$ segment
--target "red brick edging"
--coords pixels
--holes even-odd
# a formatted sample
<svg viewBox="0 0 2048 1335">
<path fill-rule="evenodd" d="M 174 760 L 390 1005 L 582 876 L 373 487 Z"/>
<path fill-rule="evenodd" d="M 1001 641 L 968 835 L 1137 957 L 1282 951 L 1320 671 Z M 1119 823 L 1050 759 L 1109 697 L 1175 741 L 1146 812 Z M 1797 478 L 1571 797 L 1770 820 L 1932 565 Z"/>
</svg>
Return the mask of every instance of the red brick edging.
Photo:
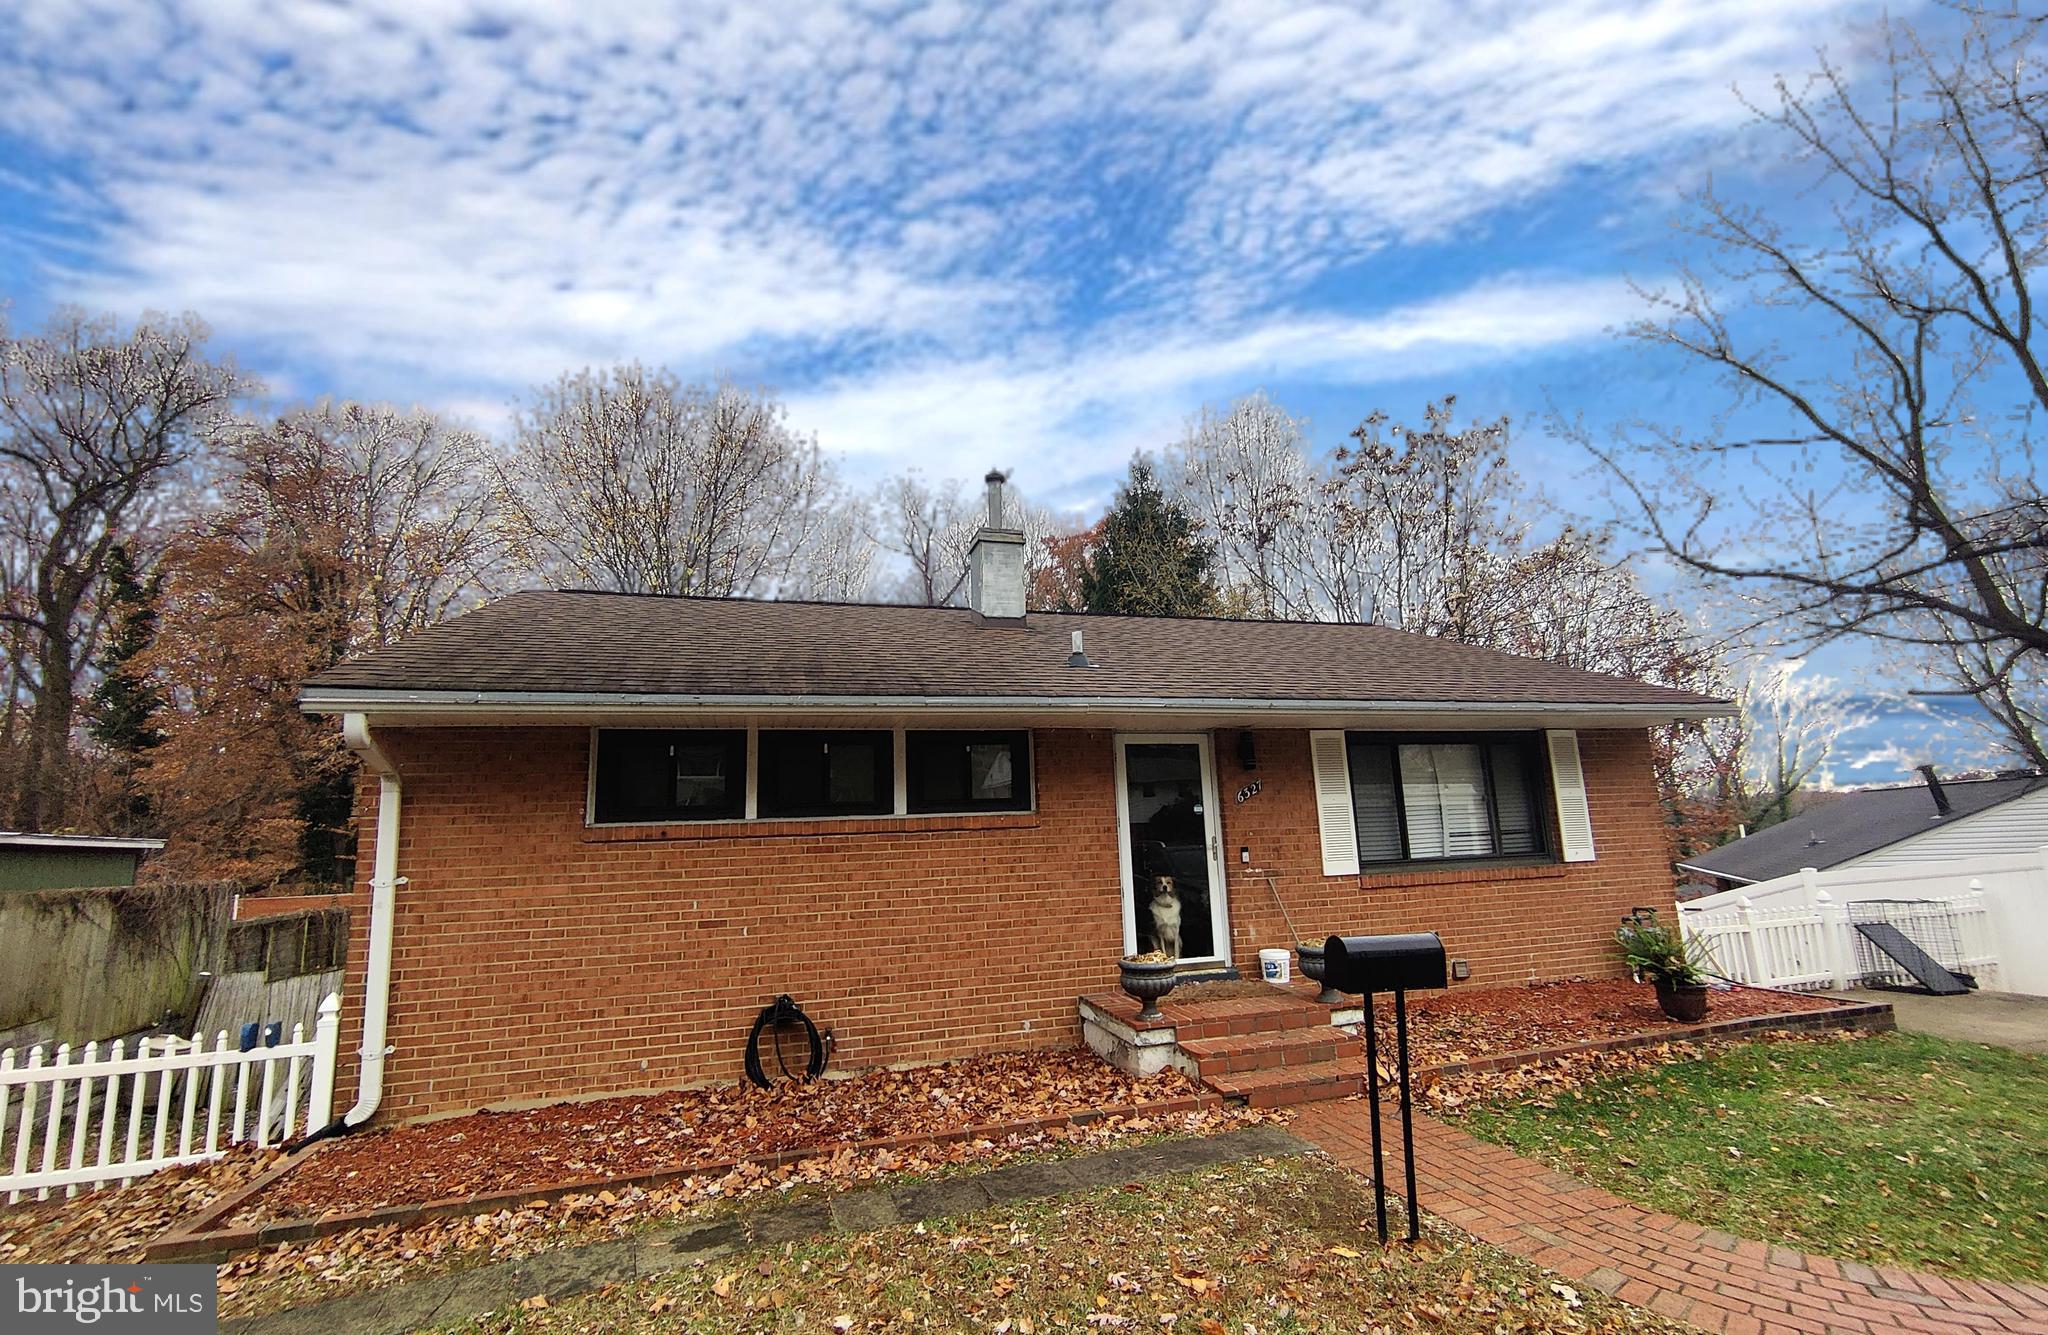
<svg viewBox="0 0 2048 1335">
<path fill-rule="evenodd" d="M 607 1178 L 584 1179 L 538 1186 L 239 1226 L 222 1224 L 322 1145 L 309 1146 L 262 1173 L 248 1185 L 154 1239 L 143 1251 L 147 1261 L 220 1258 L 238 1251 L 290 1241 L 301 1241 L 365 1227 L 412 1224 L 435 1218 L 482 1213 L 605 1190 L 653 1186 L 690 1177 L 721 1176 L 743 1166 L 771 1168 L 843 1154 L 933 1146 L 1086 1125 L 1112 1118 L 1132 1118 L 1219 1109 L 1228 1103 L 1221 1095 L 1205 1092 L 1167 1099 L 976 1125 L 956 1129 L 791 1149 Z"/>
<path fill-rule="evenodd" d="M 1991 1330 L 2048 1335 L 2048 1286 L 1956 1278 L 1844 1261 L 1739 1238 L 1621 1200 L 1603 1190 L 1419 1113 L 1415 1119 L 1418 1189 L 1424 1207 L 1453 1225 L 1581 1284 L 1681 1321 L 1729 1335 L 1781 1335 L 1828 1332 L 1843 1335 L 1928 1335 Z M 1356 1171 L 1371 1172 L 1366 1112 L 1360 1100 L 1305 1107 L 1290 1128 Z M 1398 1152 L 1387 1162 L 1390 1191 L 1402 1189 Z"/>
<path fill-rule="evenodd" d="M 1571 1055 L 1626 1050 L 1678 1042 L 1709 1041 L 1767 1030 L 1774 1032 L 1823 1032 L 1836 1029 L 1859 1029 L 1882 1033 L 1897 1028 L 1892 1006 L 1883 1002 L 1834 1003 L 1831 1007 L 1705 1022 L 1692 1026 L 1580 1042 L 1551 1048 L 1533 1049 L 1442 1064 L 1418 1070 L 1415 1074 L 1435 1078 L 1512 1069 Z"/>
</svg>

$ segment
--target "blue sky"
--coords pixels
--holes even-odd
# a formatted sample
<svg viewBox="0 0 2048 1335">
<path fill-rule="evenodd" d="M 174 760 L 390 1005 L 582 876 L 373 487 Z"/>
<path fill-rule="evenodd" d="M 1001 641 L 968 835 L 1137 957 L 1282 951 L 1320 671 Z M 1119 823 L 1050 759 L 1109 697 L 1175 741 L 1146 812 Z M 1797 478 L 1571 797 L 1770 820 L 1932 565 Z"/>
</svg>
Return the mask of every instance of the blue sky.
<svg viewBox="0 0 2048 1335">
<path fill-rule="evenodd" d="M 1584 460 L 1539 430 L 1547 405 L 1597 421 L 1691 413 L 1718 392 L 1617 347 L 1612 331 L 1641 311 L 1627 280 L 1658 283 L 1680 252 L 1668 224 L 1683 192 L 1707 181 L 1801 210 L 1734 89 L 1767 95 L 1773 75 L 1810 70 L 1818 47 L 1855 70 L 1879 10 L 1818 0 L 1335 5 L 732 5 L 404 0 L 267 6 L 248 0 L 49 0 L 0 8 L 0 293 L 24 327 L 58 301 L 121 312 L 195 310 L 281 400 L 325 394 L 424 403 L 495 427 L 526 386 L 583 364 L 630 358 L 772 386 L 858 481 L 912 465 L 944 477 L 1008 466 L 1033 497 L 1077 508 L 1100 504 L 1134 448 L 1163 445 L 1199 406 L 1265 387 L 1332 444 L 1373 408 L 1413 420 L 1426 398 L 1452 391 L 1475 417 L 1508 413 L 1523 424 L 1518 461 L 1563 499 L 1598 508 Z"/>
<path fill-rule="evenodd" d="M 1666 223 L 1678 194 L 1714 167 L 1746 176 L 1753 148 L 1734 89 L 1810 67 L 1817 46 L 1854 59 L 1868 7 L 1769 3 L 1306 6 L 741 6 L 671 11 L 651 4 L 256 3 L 134 2 L 11 5 L 0 19 L 0 178 L 7 200 L 0 275 L 22 324 L 59 299 L 119 311 L 196 309 L 281 398 L 326 393 L 424 402 L 494 423 L 523 388 L 564 368 L 626 357 L 775 385 L 802 424 L 868 474 L 910 463 L 961 476 L 1008 464 L 1033 493 L 1079 504 L 1098 497 L 1134 447 L 1160 444 L 1200 404 L 1263 386 L 1311 417 L 1328 443 L 1374 406 L 1411 414 L 1424 396 L 1456 389 L 1476 413 L 1612 406 L 1609 330 L 1636 311 L 1625 277 L 1655 279 L 1672 256 Z"/>
</svg>

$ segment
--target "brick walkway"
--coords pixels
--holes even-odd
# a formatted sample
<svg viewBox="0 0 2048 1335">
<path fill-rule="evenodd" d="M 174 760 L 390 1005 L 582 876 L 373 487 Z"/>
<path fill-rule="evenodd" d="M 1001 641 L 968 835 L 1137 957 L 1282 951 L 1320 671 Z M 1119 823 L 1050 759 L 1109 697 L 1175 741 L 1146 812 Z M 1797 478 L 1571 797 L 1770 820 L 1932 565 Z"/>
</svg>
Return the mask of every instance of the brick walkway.
<svg viewBox="0 0 2048 1335">
<path fill-rule="evenodd" d="M 1427 1212 L 1588 1287 L 1711 1331 L 1756 1335 L 1761 1332 L 1841 1332 L 1845 1335 L 1993 1331 L 2048 1335 L 2048 1285 L 1974 1281 L 1841 1261 L 1742 1239 L 1635 1205 L 1496 1145 L 1478 1141 L 1433 1118 L 1417 1116 L 1416 1147 L 1421 1204 Z M 1351 1100 L 1306 1106 L 1290 1128 L 1355 1170 L 1370 1171 L 1369 1133 L 1364 1103 Z M 1401 1189 L 1398 1110 L 1390 1103 L 1383 1111 L 1390 1189 Z M 1390 1202 L 1390 1228 L 1406 1227 L 1402 1203 Z"/>
</svg>

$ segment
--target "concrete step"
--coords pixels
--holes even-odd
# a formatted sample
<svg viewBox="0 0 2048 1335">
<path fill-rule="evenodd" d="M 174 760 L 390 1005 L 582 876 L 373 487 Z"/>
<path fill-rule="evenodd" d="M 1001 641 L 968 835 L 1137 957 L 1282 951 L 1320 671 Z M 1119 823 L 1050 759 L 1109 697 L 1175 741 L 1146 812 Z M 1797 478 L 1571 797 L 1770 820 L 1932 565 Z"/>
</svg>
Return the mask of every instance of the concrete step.
<svg viewBox="0 0 2048 1335">
<path fill-rule="evenodd" d="M 1346 1059 L 1242 1072 L 1206 1078 L 1205 1083 L 1226 1097 L 1241 1098 L 1252 1108 L 1274 1108 L 1309 1102 L 1339 1099 L 1364 1093 L 1363 1060 Z"/>
<path fill-rule="evenodd" d="M 1353 1057 L 1362 1064 L 1362 1042 L 1328 1024 L 1310 1028 L 1288 1028 L 1242 1035 L 1182 1040 L 1179 1045 L 1184 1054 L 1195 1061 L 1198 1072 L 1203 1078 L 1279 1068 L 1307 1066 Z"/>
</svg>

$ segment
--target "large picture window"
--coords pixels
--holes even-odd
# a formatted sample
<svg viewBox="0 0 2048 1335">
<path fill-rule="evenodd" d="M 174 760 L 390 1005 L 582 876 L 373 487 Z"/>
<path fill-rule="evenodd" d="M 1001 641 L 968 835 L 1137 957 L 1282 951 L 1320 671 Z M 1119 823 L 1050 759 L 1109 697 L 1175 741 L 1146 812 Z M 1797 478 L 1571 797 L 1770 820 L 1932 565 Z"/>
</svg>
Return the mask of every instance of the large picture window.
<svg viewBox="0 0 2048 1335">
<path fill-rule="evenodd" d="M 758 741 L 758 813 L 765 817 L 887 815 L 894 811 L 894 735 L 889 731 L 760 731 Z"/>
<path fill-rule="evenodd" d="M 747 736 L 743 730 L 601 730 L 597 736 L 594 760 L 593 822 L 602 824 L 733 819 L 745 814 Z"/>
<path fill-rule="evenodd" d="M 1540 798 L 1540 752 L 1536 735 L 1449 738 L 1355 733 L 1346 738 L 1359 863 L 1535 856 L 1548 852 Z"/>
<path fill-rule="evenodd" d="M 1032 800 L 1028 734 L 1021 731 L 911 731 L 906 734 L 907 802 L 911 814 L 1028 810 Z"/>
</svg>

